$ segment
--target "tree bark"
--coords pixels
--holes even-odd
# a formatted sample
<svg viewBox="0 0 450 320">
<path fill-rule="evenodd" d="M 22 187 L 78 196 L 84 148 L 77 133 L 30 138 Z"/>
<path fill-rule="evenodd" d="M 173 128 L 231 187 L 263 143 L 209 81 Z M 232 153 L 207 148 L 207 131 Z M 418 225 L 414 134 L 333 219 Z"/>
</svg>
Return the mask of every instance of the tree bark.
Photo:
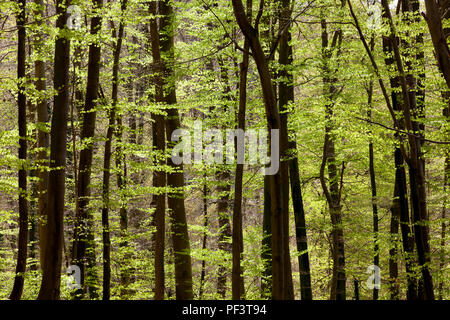
<svg viewBox="0 0 450 320">
<path fill-rule="evenodd" d="M 417 287 L 413 272 L 414 262 L 414 240 L 411 231 L 406 178 L 405 164 L 400 145 L 396 145 L 394 153 L 395 173 L 393 209 L 398 210 L 396 214 L 398 216 L 402 238 L 402 243 L 405 259 L 405 264 L 407 280 L 407 300 L 413 300 L 417 298 Z M 402 108 L 401 105 L 401 96 L 395 90 L 399 89 L 399 81 L 398 76 L 392 76 L 390 79 L 392 105 L 394 112 L 400 112 Z M 390 37 L 383 37 L 383 50 L 385 54 L 385 64 L 388 68 L 392 68 L 394 63 L 392 41 Z M 403 118 L 399 118 L 398 122 L 400 126 L 399 129 L 404 129 Z M 398 133 L 395 134 L 399 144 L 403 144 Z M 382 16 L 386 18 L 385 12 Z M 393 40 L 398 42 L 398 39 Z"/>
<path fill-rule="evenodd" d="M 331 70 L 328 64 L 328 62 L 335 51 L 338 56 L 340 52 L 340 44 L 342 40 L 342 32 L 339 27 L 334 33 L 330 44 L 329 42 L 327 28 L 327 22 L 323 18 L 321 23 L 322 31 L 323 69 L 323 85 L 324 95 L 328 101 L 325 107 L 325 134 L 322 163 L 320 173 L 322 188 L 326 197 L 329 207 L 332 229 L 332 242 L 333 276 L 332 274 L 330 297 L 331 300 L 346 300 L 346 285 L 345 262 L 344 239 L 342 224 L 342 212 L 340 191 L 342 188 L 342 172 L 340 177 L 341 185 L 339 185 L 339 176 L 336 163 L 335 138 L 331 132 L 334 126 L 333 113 L 334 100 L 339 91 L 335 84 L 337 80 L 334 74 L 336 70 Z M 327 165 L 329 185 L 329 190 L 325 181 L 324 172 Z"/>
<path fill-rule="evenodd" d="M 280 185 L 288 181 L 281 181 L 281 176 L 279 171 L 270 176 L 271 217 L 272 237 L 272 299 L 280 300 L 289 297 L 288 286 L 288 279 L 285 279 L 286 269 L 285 263 L 291 262 L 285 260 L 286 256 L 284 252 L 285 245 L 283 241 L 287 238 L 284 234 L 286 230 L 283 229 L 285 225 L 283 221 L 288 214 L 288 208 L 284 208 L 281 194 Z M 258 71 L 261 84 L 266 113 L 269 137 L 272 130 L 280 130 L 280 117 L 278 111 L 272 80 L 267 60 L 262 49 L 257 29 L 252 27 L 248 20 L 241 0 L 232 0 L 233 9 L 236 20 L 240 28 L 244 35 L 248 40 Z M 287 146 L 282 145 L 282 139 L 280 139 L 279 152 L 283 154 Z M 270 147 L 278 141 L 270 141 Z"/>
<path fill-rule="evenodd" d="M 423 51 L 423 33 L 418 33 L 411 38 L 409 32 L 406 32 L 407 39 L 400 42 L 405 48 L 406 53 L 402 54 L 406 57 L 404 64 L 406 73 L 405 77 L 408 93 L 411 118 L 411 125 L 418 137 L 415 141 L 418 151 L 418 157 L 417 161 L 423 172 L 423 179 L 425 179 L 425 160 L 420 150 L 423 144 L 424 132 L 424 122 L 416 119 L 424 119 L 424 109 L 425 93 L 423 85 L 425 77 L 424 52 Z M 415 27 L 411 24 L 420 22 L 419 1 L 415 0 L 402 0 L 402 11 L 404 15 L 403 21 L 412 28 Z M 418 294 L 418 298 L 424 299 L 424 292 L 423 279 L 419 278 Z M 416 59 L 421 69 L 417 76 L 414 75 L 414 71 L 412 63 L 412 59 Z M 414 192 L 411 192 L 410 194 L 413 211 L 416 210 Z M 409 164 L 410 184 L 416 179 L 411 176 L 413 172 Z M 421 232 L 429 233 L 428 226 Z M 426 195 L 425 186 L 421 192 Z M 416 228 L 414 225 L 414 230 L 416 233 Z M 415 51 L 415 54 L 410 53 Z"/>
<path fill-rule="evenodd" d="M 293 60 L 293 49 L 290 43 L 291 39 L 290 24 L 292 17 L 291 0 L 281 0 L 282 9 L 280 16 L 280 27 L 279 34 L 281 34 L 279 42 L 279 62 L 282 68 L 279 73 L 280 78 L 285 79 L 280 81 L 279 86 L 279 106 L 281 123 L 284 133 L 284 139 L 288 140 L 289 154 L 285 154 L 289 170 L 289 176 L 291 188 L 291 194 L 294 210 L 297 250 L 300 254 L 298 257 L 300 277 L 300 291 L 302 300 L 312 300 L 310 269 L 306 229 L 305 214 L 303 206 L 302 195 L 297 156 L 297 146 L 294 139 L 289 140 L 288 135 L 288 121 L 287 104 L 294 102 L 294 81 L 292 73 L 287 70 L 292 66 Z M 286 206 L 289 206 L 289 186 L 286 186 L 283 192 L 287 193 L 287 201 Z"/>
<path fill-rule="evenodd" d="M 19 212 L 19 225 L 18 248 L 17 260 L 13 288 L 11 293 L 8 299 L 15 300 L 20 300 L 23 291 L 24 281 L 24 274 L 26 269 L 26 265 L 28 246 L 28 211 L 27 188 L 27 121 L 26 117 L 27 111 L 25 88 L 26 46 L 26 31 L 25 27 L 26 19 L 26 14 L 25 10 L 26 0 L 20 0 L 19 3 L 20 10 L 16 17 L 18 33 L 17 66 L 18 90 L 18 120 L 19 142 L 18 159 L 19 157 L 18 184 Z"/>
<path fill-rule="evenodd" d="M 232 233 L 232 300 L 241 300 L 245 294 L 244 287 L 243 271 L 241 266 L 241 262 L 243 251 L 242 210 L 242 186 L 243 172 L 244 168 L 242 163 L 237 163 L 236 167 L 235 182 L 233 210 Z M 247 98 L 247 80 L 249 61 L 249 52 L 250 48 L 248 39 L 244 39 L 244 46 L 243 59 L 240 65 L 239 80 L 239 99 L 238 122 L 237 129 L 245 130 L 245 121 Z M 253 0 L 247 0 L 247 18 L 251 24 L 252 14 L 252 4 Z"/>
<path fill-rule="evenodd" d="M 400 204 L 398 200 L 398 187 L 395 183 L 393 199 L 391 207 L 390 232 L 390 239 L 389 260 L 389 280 L 390 300 L 399 300 L 400 291 L 400 287 L 398 275 L 398 234 L 400 214 Z"/>
<path fill-rule="evenodd" d="M 208 231 L 207 233 L 208 223 L 208 212 L 207 207 L 208 209 L 207 197 L 208 193 L 207 180 L 206 174 L 204 174 L 203 191 L 203 226 L 205 229 L 203 236 L 202 243 L 202 249 L 204 253 L 207 247 L 207 237 Z M 206 260 L 202 258 L 201 270 L 199 294 L 199 300 L 202 300 L 203 296 L 205 279 L 206 273 Z"/>
<path fill-rule="evenodd" d="M 272 285 L 271 279 L 272 271 L 272 249 L 271 216 L 271 211 L 270 188 L 270 176 L 266 175 L 264 178 L 264 197 L 263 220 L 262 232 L 263 236 L 262 243 L 261 257 L 263 264 L 263 274 L 261 280 L 261 299 L 271 299 Z"/>
<path fill-rule="evenodd" d="M 167 184 L 171 189 L 168 195 L 168 205 L 172 224 L 171 228 L 173 241 L 175 265 L 176 295 L 177 300 L 190 300 L 193 298 L 192 281 L 192 271 L 189 238 L 184 200 L 184 181 L 183 164 L 177 165 L 169 160 L 169 164 L 175 171 L 168 174 Z M 178 111 L 175 105 L 177 101 L 174 80 L 174 71 L 172 65 L 174 58 L 174 26 L 173 21 L 174 17 L 172 5 L 165 1 L 159 1 L 160 25 L 160 30 L 164 30 L 164 35 L 160 37 L 161 56 L 167 56 L 167 60 L 163 62 L 163 69 L 165 90 L 164 101 L 167 106 L 166 133 L 167 140 L 170 141 L 173 132 L 180 127 L 180 120 Z"/>
<path fill-rule="evenodd" d="M 433 282 L 430 270 L 430 250 L 428 240 L 428 235 L 426 202 L 425 175 L 422 158 L 421 143 L 420 138 L 414 135 L 408 135 L 408 140 L 410 149 L 410 153 L 408 161 L 410 177 L 411 196 L 413 211 L 413 218 L 415 238 L 419 265 L 421 269 L 424 291 L 424 299 L 429 300 L 434 300 Z M 411 115 L 415 106 L 415 101 L 408 93 L 408 82 L 406 78 L 400 53 L 397 42 L 395 41 L 396 33 L 394 25 L 387 0 L 382 0 L 382 4 L 387 15 L 391 33 L 390 36 L 394 51 L 394 56 L 397 66 L 402 94 L 404 102 L 403 107 L 403 114 L 405 121 L 405 127 L 408 132 L 419 132 L 418 124 L 413 120 Z"/>
<path fill-rule="evenodd" d="M 47 100 L 43 99 L 39 99 L 36 106 L 38 127 L 37 130 L 37 146 L 39 150 L 37 156 L 38 168 L 36 174 L 38 178 L 37 188 L 38 198 L 37 218 L 38 222 L 40 265 L 42 270 L 44 268 L 45 242 L 45 223 L 47 219 L 47 200 L 48 172 L 45 167 L 48 166 L 48 158 L 47 154 L 49 145 L 49 136 L 44 127 L 49 120 Z M 36 81 L 35 84 L 37 90 L 42 93 L 46 91 L 46 72 L 45 74 L 46 64 L 44 60 L 37 59 L 34 64 Z M 38 55 L 42 54 L 43 38 L 44 34 L 41 32 L 36 37 L 33 44 L 34 48 Z M 44 4 L 43 0 L 33 0 L 37 6 L 35 13 L 35 17 L 44 18 Z M 38 19 L 37 25 L 42 27 L 42 22 Z"/>
<path fill-rule="evenodd" d="M 67 1 L 58 0 L 56 3 L 56 11 L 58 15 L 56 26 L 58 31 L 55 46 L 54 71 L 54 88 L 56 92 L 54 100 L 54 109 L 51 124 L 51 128 L 50 167 L 48 185 L 48 201 L 47 222 L 45 236 L 45 260 L 41 285 L 38 297 L 39 300 L 58 300 L 60 297 L 60 288 L 63 242 L 63 229 L 64 207 L 66 150 L 67 126 L 67 121 L 69 98 L 69 75 L 70 53 L 70 41 L 64 37 L 62 33 L 66 26 L 66 22 L 68 17 L 66 9 L 69 4 Z"/>
<path fill-rule="evenodd" d="M 229 204 L 229 200 L 230 186 L 229 182 L 230 178 L 230 174 L 226 168 L 225 170 L 216 174 L 219 184 L 217 188 L 218 197 L 217 206 L 217 211 L 219 226 L 218 249 L 227 253 L 231 252 L 231 247 L 227 240 L 232 237 L 228 210 Z M 226 266 L 219 266 L 217 281 L 217 293 L 224 299 L 226 295 L 226 285 L 228 274 Z"/>
<path fill-rule="evenodd" d="M 450 89 L 450 50 L 447 41 L 447 37 L 444 32 L 442 22 L 441 14 L 439 10 L 437 2 L 434 0 L 425 0 L 426 14 L 425 19 L 427 23 L 430 33 L 434 47 L 435 57 L 437 61 L 438 66 L 446 82 L 448 88 Z M 446 14 L 448 15 L 448 11 Z"/>
<path fill-rule="evenodd" d="M 154 217 L 156 229 L 155 240 L 155 300 L 163 300 L 165 288 L 164 281 L 164 259 L 165 237 L 165 216 L 166 194 L 161 192 L 160 189 L 166 187 L 166 173 L 161 169 L 155 171 L 153 177 L 153 186 L 158 189 L 158 194 L 155 196 L 156 200 L 156 208 Z M 160 43 L 157 22 L 157 2 L 150 2 L 150 13 L 153 17 L 150 21 L 150 34 L 152 50 L 155 91 L 155 102 L 160 103 L 164 102 L 162 71 L 162 64 L 160 50 Z M 165 129 L 164 116 L 159 114 L 152 114 L 153 124 L 153 144 L 157 155 L 157 159 L 161 159 L 165 152 Z M 161 166 L 166 163 L 164 160 L 158 160 L 157 164 Z"/>
<path fill-rule="evenodd" d="M 370 137 L 369 148 L 369 171 L 371 190 L 372 201 L 373 223 L 374 245 L 374 258 L 373 262 L 375 266 L 379 267 L 379 246 L 378 241 L 379 235 L 378 236 L 379 229 L 378 220 L 377 194 L 376 187 L 376 181 L 374 160 L 373 143 Z M 368 91 L 368 118 L 371 119 L 372 104 L 373 88 L 373 81 L 370 81 Z M 375 286 L 373 289 L 373 300 L 378 300 L 379 293 L 379 289 Z M 370 42 L 371 46 L 371 50 L 373 53 L 374 45 L 374 38 L 372 37 Z"/>
<path fill-rule="evenodd" d="M 80 267 L 81 275 L 81 284 L 82 288 L 78 293 L 83 297 L 84 291 L 88 291 L 91 298 L 95 298 L 98 296 L 97 287 L 97 276 L 96 271 L 92 268 L 95 264 L 95 244 L 90 242 L 90 238 L 93 238 L 91 227 L 93 218 L 89 208 L 90 183 L 93 153 L 93 140 L 95 132 L 96 116 L 96 101 L 98 97 L 99 85 L 99 78 L 101 51 L 99 43 L 92 43 L 89 47 L 89 53 L 88 70 L 85 105 L 82 116 L 82 122 L 81 141 L 87 145 L 80 152 L 78 180 L 78 205 L 75 219 L 74 238 L 72 257 L 72 263 Z M 102 23 L 102 16 L 97 12 L 91 20 L 91 26 L 90 35 L 97 36 L 100 31 Z M 103 5 L 103 0 L 94 0 L 94 10 L 99 10 Z"/>
<path fill-rule="evenodd" d="M 110 256 L 111 248 L 109 225 L 110 193 L 110 178 L 111 174 L 110 170 L 111 164 L 111 158 L 112 154 L 111 149 L 114 130 L 114 126 L 116 121 L 117 104 L 118 98 L 120 58 L 125 25 L 122 17 L 121 16 L 117 36 L 117 43 L 114 48 L 113 57 L 112 82 L 112 106 L 108 116 L 109 122 L 106 136 L 104 156 L 102 192 L 103 204 L 102 210 L 103 248 L 103 300 L 110 300 L 111 260 Z M 126 9 L 127 4 L 127 0 L 121 0 L 121 14 L 123 15 Z"/>
</svg>

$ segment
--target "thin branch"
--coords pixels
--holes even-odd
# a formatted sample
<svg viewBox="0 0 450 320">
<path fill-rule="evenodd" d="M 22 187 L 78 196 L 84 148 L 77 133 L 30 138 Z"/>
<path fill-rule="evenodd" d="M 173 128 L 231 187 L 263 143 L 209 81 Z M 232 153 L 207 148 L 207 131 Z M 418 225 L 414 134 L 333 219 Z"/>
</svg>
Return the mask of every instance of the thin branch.
<svg viewBox="0 0 450 320">
<path fill-rule="evenodd" d="M 209 10 L 220 24 L 224 30 L 226 37 L 227 37 L 235 44 L 236 48 L 237 49 L 241 51 L 250 55 L 252 55 L 252 53 L 247 50 L 243 49 L 245 48 L 240 47 L 235 38 L 231 36 L 226 27 L 222 21 L 216 14 L 212 9 L 210 5 L 209 5 L 203 0 L 200 1 L 205 5 L 205 9 Z"/>
<path fill-rule="evenodd" d="M 394 123 L 394 126 L 400 128 L 396 118 L 395 113 L 393 109 L 385 86 L 380 73 L 378 66 L 368 45 L 364 35 L 362 31 L 357 18 L 353 10 L 350 0 L 347 0 L 350 12 L 355 24 L 354 24 L 358 32 L 360 38 L 365 48 L 371 62 L 373 68 L 378 79 L 379 84 L 381 88 L 385 101 Z"/>
<path fill-rule="evenodd" d="M 262 16 L 264 8 L 264 0 L 260 0 L 260 4 L 259 6 L 258 13 L 255 20 L 255 25 L 254 27 L 257 31 L 259 26 L 260 20 Z"/>
<path fill-rule="evenodd" d="M 371 120 L 358 117 L 354 117 L 357 119 L 363 121 L 380 126 L 388 130 L 394 131 L 398 133 L 409 135 L 413 137 L 417 138 L 425 142 L 427 142 L 437 144 L 446 145 L 450 144 L 450 142 L 443 141 L 439 141 L 427 139 L 415 134 L 398 129 L 387 126 L 381 123 L 376 122 Z"/>
<path fill-rule="evenodd" d="M 220 46 L 214 51 L 208 54 L 195 58 L 183 61 L 176 62 L 172 65 L 179 65 L 197 61 L 202 59 L 207 58 L 216 54 L 228 47 L 232 44 L 234 44 L 233 40 L 227 43 L 227 44 Z"/>
</svg>

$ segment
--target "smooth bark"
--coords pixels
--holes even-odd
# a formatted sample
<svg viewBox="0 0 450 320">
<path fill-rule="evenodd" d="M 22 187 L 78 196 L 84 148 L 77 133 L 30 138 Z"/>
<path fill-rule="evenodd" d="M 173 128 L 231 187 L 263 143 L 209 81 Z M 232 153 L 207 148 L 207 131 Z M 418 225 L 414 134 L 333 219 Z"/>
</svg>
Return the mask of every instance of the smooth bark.
<svg viewBox="0 0 450 320">
<path fill-rule="evenodd" d="M 85 103 L 82 115 L 82 124 L 81 139 L 86 145 L 80 152 L 78 172 L 78 202 L 74 230 L 74 237 L 72 257 L 72 263 L 80 267 L 81 275 L 80 279 L 82 288 L 78 293 L 82 296 L 87 291 L 90 297 L 94 298 L 98 297 L 97 280 L 97 275 L 95 269 L 95 253 L 92 230 L 93 218 L 89 208 L 91 175 L 93 152 L 93 140 L 95 132 L 96 120 L 96 100 L 98 99 L 99 85 L 100 60 L 101 54 L 100 44 L 95 40 L 89 47 L 88 71 Z M 99 34 L 102 23 L 102 18 L 101 14 L 97 12 L 91 19 L 91 25 L 90 34 L 95 37 Z M 102 8 L 103 4 L 103 0 L 94 0 L 94 10 L 98 10 Z"/>
<path fill-rule="evenodd" d="M 242 163 L 237 163 L 236 168 L 234 193 L 232 229 L 232 300 L 241 300 L 245 293 L 244 288 L 243 271 L 241 266 L 241 262 L 243 251 L 242 210 L 242 183 L 244 167 Z M 237 129 L 245 130 L 245 121 L 247 98 L 247 80 L 249 61 L 249 52 L 250 48 L 248 39 L 244 39 L 244 46 L 243 59 L 239 66 L 239 98 L 238 121 Z M 247 0 L 247 17 L 250 23 L 252 18 L 252 0 Z"/>
<path fill-rule="evenodd" d="M 167 184 L 171 189 L 168 195 L 168 206 L 170 211 L 171 225 L 174 252 L 175 268 L 176 296 L 177 300 L 190 300 L 193 298 L 192 281 L 192 272 L 189 235 L 188 236 L 186 213 L 184 199 L 184 184 L 183 164 L 177 165 L 170 160 L 169 164 L 175 171 L 168 174 L 167 180 Z M 160 37 L 161 55 L 167 57 L 167 60 L 163 61 L 163 70 L 165 90 L 164 97 L 164 101 L 167 106 L 166 131 L 166 139 L 171 142 L 172 133 L 181 127 L 179 113 L 175 105 L 177 101 L 174 80 L 174 72 L 172 64 L 174 59 L 174 25 L 173 23 L 174 15 L 172 6 L 166 1 L 159 1 L 160 29 L 165 33 Z"/>
<path fill-rule="evenodd" d="M 280 300 L 289 297 L 289 279 L 286 279 L 286 263 L 290 263 L 290 261 L 286 261 L 285 248 L 286 233 L 284 220 L 288 214 L 288 208 L 283 207 L 282 195 L 279 187 L 283 182 L 279 171 L 270 176 L 271 217 L 272 237 L 272 299 Z M 271 75 L 266 57 L 262 48 L 258 32 L 248 21 L 244 7 L 241 0 L 232 0 L 233 9 L 236 20 L 240 28 L 244 35 L 248 40 L 258 71 L 262 89 L 267 121 L 269 137 L 271 130 L 280 130 L 280 118 L 277 106 Z M 286 148 L 282 143 L 282 139 L 280 139 L 279 146 L 280 155 L 284 153 Z M 273 143 L 277 143 L 277 141 L 270 141 L 269 150 Z"/>
<path fill-rule="evenodd" d="M 56 25 L 58 33 L 55 43 L 54 72 L 54 88 L 56 92 L 54 99 L 54 107 L 51 124 L 50 168 L 48 186 L 48 201 L 47 222 L 45 236 L 45 254 L 44 258 L 45 262 L 40 290 L 38 297 L 39 300 L 59 300 L 60 296 L 60 288 L 63 244 L 64 238 L 63 219 L 64 221 L 64 208 L 66 149 L 67 125 L 69 98 L 69 75 L 70 53 L 70 40 L 64 37 L 63 32 L 66 27 L 66 22 L 68 17 L 66 7 L 69 3 L 66 1 L 58 0 L 56 4 L 56 11 L 58 15 Z"/>
<path fill-rule="evenodd" d="M 155 170 L 153 177 L 153 184 L 155 188 L 158 188 L 158 193 L 155 197 L 156 199 L 156 208 L 154 218 L 154 222 L 156 227 L 155 242 L 155 300 L 163 300 L 165 287 L 164 282 L 164 259 L 165 237 L 165 216 L 166 194 L 161 192 L 159 188 L 164 188 L 166 185 L 166 173 L 162 170 Z M 164 103 L 162 71 L 162 63 L 160 51 L 160 43 L 157 22 L 157 3 L 152 1 L 149 5 L 150 9 L 150 13 L 153 17 L 150 21 L 150 35 L 152 51 L 155 92 L 155 103 Z M 158 159 L 161 159 L 165 151 L 165 129 L 164 116 L 159 114 L 152 114 L 153 124 L 153 143 Z M 158 160 L 156 164 L 161 165 L 165 164 L 165 160 Z"/>
<path fill-rule="evenodd" d="M 12 291 L 9 297 L 12 300 L 19 300 L 22 295 L 24 283 L 24 275 L 26 268 L 26 263 L 28 252 L 28 213 L 27 186 L 27 121 L 26 117 L 27 111 L 25 88 L 26 46 L 26 35 L 25 22 L 26 24 L 25 0 L 19 0 L 19 6 L 20 10 L 16 17 L 18 33 L 17 64 L 17 77 L 19 82 L 18 87 L 18 120 L 19 142 L 18 157 L 19 161 L 18 179 L 19 225 L 18 250 L 14 282 Z"/>
<path fill-rule="evenodd" d="M 124 33 L 124 25 L 123 18 L 121 18 L 119 25 L 117 36 L 117 42 L 113 52 L 112 86 L 112 105 L 108 115 L 109 121 L 106 137 L 104 153 L 103 171 L 102 192 L 103 203 L 102 212 L 102 221 L 103 253 L 103 282 L 102 287 L 103 291 L 102 300 L 110 300 L 111 264 L 111 259 L 110 255 L 111 251 L 111 245 L 109 225 L 110 193 L 111 160 L 112 152 L 112 142 L 116 118 L 119 84 L 120 55 Z M 127 0 L 122 0 L 121 5 L 121 10 L 122 14 L 125 12 L 127 4 Z"/>
<path fill-rule="evenodd" d="M 332 248 L 333 270 L 331 283 L 330 300 L 346 300 L 346 285 L 345 262 L 344 239 L 342 224 L 342 214 L 341 195 L 343 172 L 339 175 L 336 161 L 335 138 L 332 132 L 334 127 L 333 110 L 334 102 L 339 91 L 335 84 L 337 80 L 335 74 L 336 70 L 330 70 L 329 61 L 335 53 L 339 57 L 342 38 L 342 31 L 339 27 L 334 33 L 330 44 L 327 28 L 327 22 L 323 18 L 321 22 L 322 34 L 323 88 L 323 93 L 327 101 L 325 107 L 325 133 L 322 162 L 320 170 L 320 178 L 322 187 L 328 203 L 332 227 L 331 238 L 332 236 Z M 325 179 L 325 167 L 327 167 L 328 173 L 328 187 Z M 341 168 L 344 169 L 344 163 Z"/>
<path fill-rule="evenodd" d="M 288 139 L 288 104 L 294 102 L 294 81 L 292 73 L 287 70 L 292 67 L 293 59 L 293 49 L 290 43 L 291 37 L 290 24 L 292 17 L 291 0 L 281 0 L 282 7 L 280 15 L 280 28 L 279 32 L 280 36 L 279 45 L 279 61 L 281 68 L 279 75 L 281 79 L 279 85 L 279 104 L 280 116 L 284 139 L 288 140 L 289 153 L 285 155 L 289 170 L 289 177 L 291 189 L 291 194 L 294 211 L 297 250 L 300 254 L 298 258 L 300 277 L 300 291 L 302 300 L 312 300 L 312 295 L 309 256 L 308 250 L 306 229 L 305 214 L 303 204 L 297 155 L 297 145 L 294 139 Z M 289 185 L 283 189 L 288 199 L 289 196 Z M 289 239 L 285 241 L 289 244 Z"/>
</svg>

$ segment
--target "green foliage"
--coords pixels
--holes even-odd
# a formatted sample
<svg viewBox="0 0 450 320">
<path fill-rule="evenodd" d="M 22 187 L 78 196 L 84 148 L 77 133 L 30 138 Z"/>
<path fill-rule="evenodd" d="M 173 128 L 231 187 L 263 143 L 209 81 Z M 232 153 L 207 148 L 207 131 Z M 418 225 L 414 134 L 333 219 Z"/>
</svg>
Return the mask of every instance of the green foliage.
<svg viewBox="0 0 450 320">
<path fill-rule="evenodd" d="M 339 168 L 344 162 L 342 200 L 348 300 L 352 298 L 353 280 L 361 281 L 361 299 L 371 299 L 372 293 L 365 284 L 367 267 L 373 264 L 374 251 L 368 146 L 371 141 L 374 147 L 380 231 L 378 237 L 382 283 L 379 299 L 389 299 L 389 250 L 396 244 L 401 298 L 406 296 L 405 258 L 399 234 L 393 244 L 390 232 L 391 205 L 394 191 L 394 165 L 393 154 L 396 143 L 392 123 L 375 74 L 346 7 L 334 1 L 320 0 L 308 5 L 305 1 L 293 1 L 293 20 L 288 30 L 292 33 L 293 65 L 283 68 L 293 74 L 296 99 L 287 106 L 289 136 L 298 146 L 291 154 L 298 157 L 306 221 L 314 300 L 329 299 L 332 268 L 330 233 L 332 229 L 328 207 L 319 179 L 325 132 L 325 109 L 330 97 L 324 90 L 324 65 L 334 72 L 339 93 L 333 100 L 332 134 L 336 142 L 336 163 Z M 155 195 L 174 192 L 173 187 L 153 187 L 153 172 L 158 171 L 170 173 L 174 170 L 163 162 L 170 161 L 170 147 L 164 153 L 155 150 L 152 139 L 153 115 L 167 116 L 168 106 L 155 102 L 153 63 L 148 25 L 152 16 L 148 14 L 149 0 L 128 0 L 127 11 L 122 14 L 119 1 L 108 2 L 97 12 L 93 12 L 91 0 L 73 2 L 80 7 L 83 16 L 81 29 L 61 31 L 71 42 L 69 135 L 67 141 L 64 266 L 70 263 L 75 212 L 76 169 L 80 151 L 92 144 L 94 149 L 89 210 L 93 217 L 94 244 L 100 288 L 102 279 L 102 185 L 104 148 L 109 115 L 113 108 L 111 99 L 113 55 L 120 18 L 125 22 L 125 37 L 120 58 L 119 97 L 115 110 L 122 123 L 113 127 L 122 133 L 120 140 L 114 137 L 110 185 L 111 281 L 111 299 L 129 298 L 127 299 L 153 299 L 155 277 L 153 248 Z M 175 72 L 164 89 L 175 85 L 178 102 L 174 105 L 181 117 L 181 127 L 191 130 L 195 120 L 203 120 L 204 128 L 232 129 L 236 127 L 239 101 L 239 68 L 245 41 L 235 21 L 230 1 L 193 0 L 174 2 L 175 61 L 169 61 L 166 53 L 162 61 L 172 64 Z M 448 144 L 425 143 L 423 149 L 426 166 L 432 275 L 436 285 L 443 283 L 443 299 L 450 298 L 449 241 L 448 231 L 444 236 L 445 246 L 441 245 L 441 226 L 448 223 L 450 217 L 441 218 L 442 210 L 449 210 L 449 190 L 444 188 L 444 159 L 449 153 L 449 120 L 441 113 L 446 104 L 442 97 L 446 85 L 437 68 L 426 24 L 423 18 L 400 14 L 395 18 L 407 73 L 416 76 L 424 72 L 425 116 L 414 120 L 424 124 L 426 139 L 444 142 Z M 184 190 L 192 260 L 194 297 L 198 298 L 201 284 L 204 299 L 222 299 L 217 292 L 217 274 L 222 267 L 228 275 L 226 298 L 231 298 L 231 251 L 218 249 L 220 228 L 217 200 L 229 196 L 227 215 L 231 224 L 235 165 L 217 165 L 193 164 L 184 166 L 185 186 Z M 13 285 L 18 227 L 17 194 L 18 146 L 17 118 L 16 39 L 14 12 L 18 9 L 13 1 L 0 1 L 0 299 L 6 299 Z M 56 93 L 52 85 L 56 16 L 43 17 L 44 24 L 33 23 L 40 19 L 34 3 L 28 2 L 26 32 L 28 37 L 26 94 L 29 105 L 28 138 L 29 200 L 36 203 L 37 195 L 33 189 L 39 180 L 30 173 L 46 165 L 37 162 L 36 130 L 50 131 L 50 123 L 37 123 L 34 108 L 39 101 L 49 101 L 49 111 L 57 107 L 50 102 Z M 264 265 L 261 257 L 262 241 L 263 176 L 258 173 L 259 166 L 245 164 L 243 181 L 244 249 L 242 264 L 244 272 L 246 299 L 260 299 Z M 97 124 L 94 138 L 80 141 L 87 74 L 88 46 L 94 42 L 102 51 L 100 78 L 101 95 L 96 104 Z M 251 57 L 248 75 L 246 129 L 265 129 L 267 124 L 257 68 Z M 386 68 L 382 40 L 389 32 L 384 20 L 375 30 L 365 23 L 368 18 L 366 5 L 352 1 L 366 38 L 374 37 L 375 45 L 373 55 L 380 68 L 381 78 L 387 85 L 396 68 Z M 279 1 L 266 1 L 259 28 L 264 50 L 269 55 L 278 34 Z M 169 214 L 166 210 L 165 269 L 166 299 L 175 299 L 175 270 Z M 343 35 L 340 51 L 324 61 L 322 53 L 321 19 L 326 19 L 328 36 L 341 27 Z M 41 270 L 29 270 L 33 264 L 39 265 L 36 251 L 35 258 L 29 257 L 23 299 L 35 299 L 39 290 Z M 290 248 L 295 296 L 300 299 L 298 256 L 305 253 L 296 251 L 294 216 L 290 214 Z M 47 62 L 46 91 L 38 91 L 35 84 L 34 63 L 39 60 Z M 89 32 L 90 19 L 97 14 L 103 17 L 102 31 L 94 37 Z M 66 283 L 69 279 L 64 268 L 61 283 L 61 299 L 73 299 Z M 283 70 L 276 49 L 269 65 L 274 75 Z M 125 234 L 121 228 L 121 211 L 127 211 L 128 230 Z M 374 88 L 372 106 L 368 105 L 367 90 L 372 82 Z M 208 224 L 204 226 L 203 200 L 207 203 Z M 124 271 L 131 273 L 128 286 L 121 281 Z M 424 34 L 423 44 L 415 43 L 411 38 Z M 206 266 L 204 284 L 200 279 L 203 260 Z M 253 21 L 257 15 L 259 3 L 253 2 Z M 274 84 L 287 83 L 287 78 L 274 78 Z M 230 176 L 225 182 L 217 176 L 228 171 Z M 124 156 L 124 166 L 118 166 L 116 156 Z M 118 187 L 118 177 L 124 177 L 125 188 Z M 41 35 L 40 47 L 33 46 L 33 41 Z M 230 190 L 220 193 L 218 187 L 230 186 Z M 424 59 L 417 58 L 418 51 L 423 51 Z M 372 124 L 366 120 L 370 108 Z M 171 30 L 161 30 L 162 37 Z M 206 234 L 206 248 L 201 247 Z M 388 86 L 389 95 L 394 90 Z"/>
</svg>

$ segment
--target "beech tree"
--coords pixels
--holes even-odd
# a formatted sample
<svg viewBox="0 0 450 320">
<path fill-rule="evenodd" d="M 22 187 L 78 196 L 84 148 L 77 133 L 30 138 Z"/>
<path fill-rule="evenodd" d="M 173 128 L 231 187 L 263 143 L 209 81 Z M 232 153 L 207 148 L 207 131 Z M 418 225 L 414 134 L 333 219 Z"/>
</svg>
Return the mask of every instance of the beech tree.
<svg viewBox="0 0 450 320">
<path fill-rule="evenodd" d="M 68 18 L 67 9 L 62 1 L 57 1 L 56 8 L 58 16 L 56 26 L 59 32 L 55 41 L 54 72 L 54 77 L 53 81 L 56 94 L 54 98 L 51 124 L 50 139 L 50 154 L 49 177 L 47 195 L 47 215 L 45 233 L 44 235 L 45 249 L 44 259 L 45 263 L 42 271 L 42 281 L 38 297 L 41 300 L 60 300 L 60 295 L 62 256 L 63 252 L 64 230 L 63 224 L 64 220 L 64 213 L 66 146 L 67 124 L 69 97 L 69 74 L 70 40 L 64 32 L 67 28 L 67 20 Z"/>
<path fill-rule="evenodd" d="M 407 0 L 388 2 L 263 0 L 259 1 L 174 0 L 66 1 L 0 1 L 0 299 L 76 300 L 151 300 L 265 300 L 428 300 L 449 298 L 448 246 L 449 134 L 448 37 L 449 1 Z"/>
</svg>

